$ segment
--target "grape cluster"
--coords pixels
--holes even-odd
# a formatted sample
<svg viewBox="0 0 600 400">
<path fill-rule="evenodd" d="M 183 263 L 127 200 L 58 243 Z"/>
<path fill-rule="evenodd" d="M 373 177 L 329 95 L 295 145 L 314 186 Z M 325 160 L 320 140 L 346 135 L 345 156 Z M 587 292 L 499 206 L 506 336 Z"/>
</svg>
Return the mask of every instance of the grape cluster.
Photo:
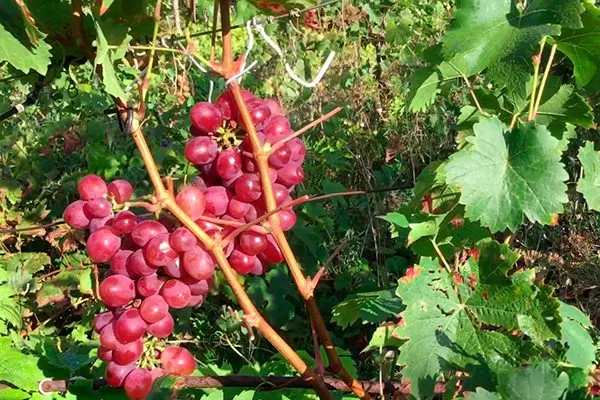
<svg viewBox="0 0 600 400">
<path fill-rule="evenodd" d="M 257 165 L 252 155 L 251 142 L 232 93 L 226 90 L 214 104 L 205 102 L 196 103 L 190 112 L 192 138 L 185 147 L 185 158 L 201 172 L 193 182 L 193 186 L 198 188 L 205 194 L 206 206 L 203 215 L 241 223 L 250 222 L 266 213 L 264 196 Z M 241 94 L 247 106 L 261 145 L 273 150 L 268 158 L 269 174 L 277 207 L 292 201 L 290 193 L 305 178 L 302 166 L 306 153 L 306 147 L 300 138 L 289 138 L 293 133 L 289 120 L 283 115 L 279 104 L 271 99 L 260 99 L 242 89 Z M 228 247 L 227 252 L 231 266 L 240 274 L 262 274 L 270 265 L 284 261 L 283 257 L 272 235 L 254 230 L 247 230 L 239 235 Z M 283 231 L 289 230 L 296 224 L 296 213 L 290 208 L 278 212 Z M 222 229 L 202 221 L 197 221 L 209 234 L 222 236 L 228 234 L 228 229 Z"/>
<path fill-rule="evenodd" d="M 87 240 L 86 249 L 90 259 L 96 263 L 109 263 L 110 267 L 99 286 L 100 297 L 109 310 L 98 314 L 94 321 L 94 328 L 100 335 L 99 358 L 108 363 L 105 375 L 108 384 L 114 387 L 123 387 L 130 399 L 145 399 L 155 378 L 166 373 L 181 376 L 190 375 L 195 370 L 195 361 L 190 352 L 183 348 L 172 346 L 165 347 L 159 340 L 166 338 L 174 331 L 174 320 L 168 310 L 200 305 L 209 291 L 215 264 L 211 257 L 198 243 L 194 235 L 183 227 L 177 227 L 169 220 L 144 219 L 123 208 L 132 195 L 133 186 L 124 180 L 115 180 L 107 185 L 99 176 L 89 175 L 80 180 L 78 187 L 80 199 L 70 204 L 64 212 L 64 219 L 71 227 L 79 229 L 89 228 L 90 234 Z M 190 190 L 183 189 L 176 200 L 186 209 L 204 209 L 203 195 L 199 190 L 191 188 L 200 194 L 196 197 L 190 196 Z"/>
<path fill-rule="evenodd" d="M 129 182 L 120 179 L 107 183 L 97 175 L 88 175 L 80 180 L 78 188 L 80 199 L 70 204 L 63 215 L 67 224 L 76 229 L 90 229 L 85 248 L 92 262 L 111 265 L 99 286 L 100 297 L 109 310 L 96 316 L 93 327 L 100 336 L 99 358 L 107 363 L 106 380 L 112 387 L 123 387 L 130 399 L 145 399 L 154 379 L 166 373 L 181 376 L 190 375 L 195 369 L 195 360 L 185 348 L 170 346 L 165 348 L 163 340 L 173 333 L 174 321 L 168 310 L 199 306 L 209 292 L 215 269 L 215 260 L 190 231 L 164 213 L 157 219 L 137 216 L 127 208 L 134 189 Z M 228 238 L 225 254 L 233 268 L 240 274 L 263 274 L 270 265 L 283 261 L 283 256 L 272 235 L 261 226 L 255 226 L 232 238 L 228 236 L 238 227 L 255 220 L 266 213 L 263 187 L 246 128 L 231 92 L 226 90 L 214 104 L 203 102 L 196 104 L 190 111 L 192 139 L 185 146 L 185 156 L 200 172 L 190 185 L 180 189 L 175 198 L 179 207 L 209 235 L 219 241 Z M 241 91 L 261 145 L 268 151 L 269 177 L 276 206 L 284 205 L 292 200 L 290 193 L 305 177 L 301 166 L 307 151 L 301 139 L 294 137 L 289 120 L 282 115 L 280 105 L 272 99 L 260 100 L 247 91 Z M 296 224 L 296 215 L 291 208 L 283 207 L 278 213 L 282 230 L 287 231 Z"/>
</svg>

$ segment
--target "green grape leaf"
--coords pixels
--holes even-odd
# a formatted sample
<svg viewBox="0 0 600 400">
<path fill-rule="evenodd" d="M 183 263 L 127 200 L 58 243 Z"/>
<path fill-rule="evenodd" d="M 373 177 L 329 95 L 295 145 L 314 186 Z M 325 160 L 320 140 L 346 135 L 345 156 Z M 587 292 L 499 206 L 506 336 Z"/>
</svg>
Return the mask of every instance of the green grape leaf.
<svg viewBox="0 0 600 400">
<path fill-rule="evenodd" d="M 254 302 L 275 325 L 279 326 L 283 326 L 295 317 L 295 307 L 290 301 L 296 297 L 296 292 L 292 289 L 293 285 L 289 276 L 280 269 L 272 269 L 263 277 L 250 277 L 247 281 L 247 287 L 248 293 Z"/>
<path fill-rule="evenodd" d="M 24 390 L 31 391 L 37 391 L 39 382 L 45 377 L 43 371 L 38 368 L 39 359 L 35 356 L 23 354 L 12 346 L 10 337 L 2 337 L 0 340 L 0 381 L 4 381 Z"/>
<path fill-rule="evenodd" d="M 46 74 L 48 70 L 48 66 L 51 62 L 51 46 L 44 40 L 46 36 L 29 20 L 22 15 L 26 12 L 26 6 L 22 5 L 23 9 L 19 9 L 16 2 L 12 1 L 4 1 L 0 3 L 0 62 L 6 61 L 17 69 L 25 73 L 29 73 L 32 69 L 42 75 Z"/>
<path fill-rule="evenodd" d="M 490 392 L 483 388 L 478 388 L 477 387 L 476 392 L 470 393 L 468 397 L 469 400 L 502 400 L 499 394 L 494 392 Z"/>
<path fill-rule="evenodd" d="M 539 124 L 547 125 L 556 120 L 582 127 L 592 127 L 594 123 L 594 115 L 591 107 L 582 96 L 575 92 L 575 88 L 571 85 L 564 85 L 560 86 L 557 79 L 553 79 L 548 81 L 544 97 L 540 105 L 536 119 Z"/>
<path fill-rule="evenodd" d="M 556 39 L 556 43 L 559 50 L 565 54 L 573 62 L 576 81 L 578 86 L 583 87 L 593 82 L 600 83 L 600 9 L 587 1 L 584 4 L 586 10 L 581 17 L 583 25 L 583 29 L 563 29 L 562 35 Z"/>
<path fill-rule="evenodd" d="M 394 289 L 373 292 L 359 293 L 351 295 L 333 308 L 332 317 L 332 322 L 336 323 L 343 328 L 346 328 L 360 319 L 366 322 L 373 323 L 380 323 L 389 318 L 395 317 L 402 311 L 403 307 L 402 303 L 399 298 L 394 295 Z"/>
<path fill-rule="evenodd" d="M 553 219 L 554 214 L 562 212 L 564 203 L 568 201 L 565 182 L 569 177 L 560 160 L 560 155 L 556 150 L 559 143 L 545 127 L 531 123 L 517 127 L 511 131 L 499 119 L 482 117 L 479 123 L 474 125 L 474 135 L 466 139 L 469 145 L 451 156 L 446 166 L 447 183 L 460 185 L 462 192 L 459 202 L 465 205 L 465 216 L 472 220 L 480 220 L 483 225 L 490 228 L 494 232 L 501 231 L 507 228 L 513 231 L 522 223 L 525 215 L 532 222 L 550 223 Z"/>
<path fill-rule="evenodd" d="M 577 186 L 577 191 L 582 194 L 588 205 L 591 210 L 600 211 L 600 152 L 594 151 L 594 143 L 587 141 L 585 146 L 580 148 L 578 156 L 583 168 L 583 175 L 580 179 Z"/>
<path fill-rule="evenodd" d="M 521 369 L 514 369 L 503 371 L 499 374 L 499 379 L 498 390 L 504 400 L 557 400 L 561 398 L 569 384 L 569 377 L 564 371 L 558 375 L 553 371 L 549 364 L 544 363 L 542 364 Z"/>
<path fill-rule="evenodd" d="M 21 328 L 22 324 L 21 311 L 21 306 L 16 297 L 17 293 L 10 287 L 7 285 L 0 285 L 0 320 L 4 320 L 16 328 Z"/>
<path fill-rule="evenodd" d="M 588 317 L 581 311 L 575 307 L 562 302 L 560 302 L 560 313 L 562 318 L 561 327 L 562 344 L 568 346 L 566 357 L 569 363 L 585 370 L 592 366 L 595 360 L 596 347 L 588 329 L 592 328 L 592 324 Z"/>
<path fill-rule="evenodd" d="M 414 112 L 422 112 L 426 111 L 428 107 L 432 105 L 436 96 L 440 91 L 440 86 L 445 82 L 461 77 L 463 74 L 460 69 L 455 66 L 462 64 L 457 60 L 453 60 L 457 63 L 447 62 L 443 62 L 439 65 L 434 67 L 423 67 L 418 69 L 411 74 L 410 83 L 410 93 L 407 102 L 409 111 Z"/>
<path fill-rule="evenodd" d="M 96 46 L 97 47 L 96 56 L 94 63 L 95 66 L 100 65 L 102 66 L 102 78 L 106 92 L 113 96 L 121 99 L 125 101 L 127 100 L 127 95 L 123 90 L 117 78 L 113 63 L 113 59 L 109 47 L 109 43 L 103 29 L 104 27 L 98 21 L 94 21 L 97 35 Z"/>
<path fill-rule="evenodd" d="M 455 18 L 449 30 L 442 39 L 443 52 L 447 59 L 460 55 L 466 62 L 468 75 L 472 75 L 487 69 L 490 78 L 501 86 L 505 86 L 511 91 L 524 92 L 526 84 L 530 79 L 532 68 L 531 56 L 539 49 L 539 43 L 544 36 L 560 35 L 561 25 L 576 28 L 582 27 L 579 14 L 583 11 L 580 0 L 540 0 L 517 4 L 512 0 L 462 0 L 457 2 Z"/>
<path fill-rule="evenodd" d="M 379 349 L 383 347 L 400 347 L 403 342 L 403 340 L 399 338 L 397 332 L 396 334 L 397 325 L 388 323 L 381 326 L 376 329 L 367 345 L 362 351 L 364 353 L 375 349 Z"/>
</svg>

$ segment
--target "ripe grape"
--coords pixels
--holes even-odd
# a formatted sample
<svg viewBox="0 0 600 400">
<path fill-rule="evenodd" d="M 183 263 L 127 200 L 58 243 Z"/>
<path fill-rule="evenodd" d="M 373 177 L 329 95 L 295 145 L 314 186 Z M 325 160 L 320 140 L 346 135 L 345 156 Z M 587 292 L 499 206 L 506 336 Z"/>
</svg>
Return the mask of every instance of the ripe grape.
<svg viewBox="0 0 600 400">
<path fill-rule="evenodd" d="M 174 328 L 174 322 L 173 318 L 170 313 L 167 313 L 162 319 L 155 323 L 147 325 L 147 332 L 151 335 L 157 338 L 165 338 L 169 336 L 173 332 Z"/>
<path fill-rule="evenodd" d="M 203 191 L 205 197 L 206 205 L 205 212 L 213 215 L 214 216 L 221 216 L 226 213 L 229 200 L 229 197 L 227 191 L 224 187 L 220 186 L 212 186 Z"/>
<path fill-rule="evenodd" d="M 143 352 L 144 346 L 142 338 L 126 344 L 118 344 L 112 352 L 112 361 L 118 364 L 123 365 L 127 365 L 136 361 L 139 359 Z"/>
<path fill-rule="evenodd" d="M 181 278 L 182 276 L 181 261 L 181 257 L 177 257 L 168 264 L 167 266 L 163 267 L 163 269 L 164 273 L 173 278 Z"/>
<path fill-rule="evenodd" d="M 133 188 L 131 184 L 127 181 L 122 179 L 118 179 L 109 183 L 107 189 L 109 194 L 118 204 L 122 204 L 128 201 L 131 197 L 133 193 Z"/>
<path fill-rule="evenodd" d="M 290 209 L 286 210 L 283 210 L 279 212 L 278 213 L 279 218 L 281 227 L 284 232 L 289 230 L 293 228 L 297 221 L 297 219 L 296 215 L 294 211 Z"/>
<path fill-rule="evenodd" d="M 163 350 L 160 357 L 161 365 L 166 372 L 177 376 L 187 376 L 192 374 L 197 366 L 192 355 L 189 351 L 181 347 L 169 346 Z"/>
<path fill-rule="evenodd" d="M 190 298 L 189 303 L 188 301 L 187 307 L 196 307 L 202 304 L 204 300 L 204 296 L 200 295 L 191 295 Z"/>
<path fill-rule="evenodd" d="M 223 121 L 223 115 L 218 107 L 208 102 L 200 102 L 193 106 L 190 112 L 190 116 L 192 123 L 197 130 L 206 134 L 214 132 L 219 128 L 220 128 Z"/>
<path fill-rule="evenodd" d="M 180 227 L 171 233 L 169 237 L 169 243 L 172 249 L 178 252 L 184 252 L 190 250 L 196 246 L 197 242 L 196 238 L 188 229 L 184 227 Z"/>
<path fill-rule="evenodd" d="M 246 173 L 235 182 L 235 191 L 237 198 L 241 201 L 249 203 L 258 199 L 262 195 L 262 190 L 259 176 L 256 174 Z"/>
<path fill-rule="evenodd" d="M 141 338 L 146 331 L 147 324 L 141 317 L 139 311 L 136 309 L 129 309 L 121 314 L 114 325 L 114 334 L 118 341 L 124 344 L 135 341 Z"/>
<path fill-rule="evenodd" d="M 158 294 L 161 288 L 164 283 L 156 274 L 151 274 L 139 278 L 136 282 L 136 288 L 139 295 L 143 297 L 147 297 Z"/>
<path fill-rule="evenodd" d="M 241 171 L 241 167 L 242 163 L 241 156 L 239 152 L 233 149 L 227 149 L 219 154 L 216 159 L 216 172 L 221 178 L 226 180 L 235 177 Z"/>
<path fill-rule="evenodd" d="M 176 309 L 184 308 L 188 304 L 191 293 L 189 287 L 180 281 L 176 279 L 171 279 L 166 282 L 163 286 L 160 293 L 163 297 L 169 306 Z"/>
<path fill-rule="evenodd" d="M 105 304 L 110 307 L 117 307 L 124 306 L 135 298 L 135 286 L 133 281 L 127 277 L 122 275 L 111 275 L 103 280 L 99 287 L 100 297 Z"/>
<path fill-rule="evenodd" d="M 246 202 L 240 200 L 236 195 L 229 200 L 228 209 L 228 215 L 236 219 L 240 219 L 244 218 L 249 211 L 252 205 Z"/>
<path fill-rule="evenodd" d="M 244 253 L 240 250 L 234 249 L 229 258 L 230 263 L 233 268 L 240 274 L 244 275 L 249 273 L 253 268 L 256 260 L 256 256 L 252 256 Z"/>
<path fill-rule="evenodd" d="M 191 294 L 195 296 L 201 295 L 205 296 L 209 293 L 210 289 L 210 284 L 208 280 L 196 280 L 190 277 L 186 277 L 181 280 L 190 288 Z"/>
<path fill-rule="evenodd" d="M 202 216 L 205 209 L 206 203 L 204 197 L 204 195 L 201 190 L 193 186 L 189 186 L 179 192 L 176 197 L 176 202 L 189 217 L 195 220 Z"/>
<path fill-rule="evenodd" d="M 128 374 L 124 381 L 124 388 L 126 393 L 130 400 L 145 400 L 151 388 L 153 380 L 152 376 L 148 370 L 141 368 L 136 368 Z"/>
<path fill-rule="evenodd" d="M 185 158 L 191 163 L 197 166 L 211 163 L 216 158 L 218 151 L 218 143 L 211 137 L 206 136 L 202 137 L 196 137 L 188 142 L 184 150 Z"/>
<path fill-rule="evenodd" d="M 166 228 L 160 222 L 152 220 L 148 220 L 138 223 L 131 233 L 131 237 L 135 244 L 140 247 L 144 247 L 150 239 L 154 237 L 159 234 L 168 232 Z"/>
<path fill-rule="evenodd" d="M 287 187 L 291 187 L 300 183 L 304 180 L 304 172 L 301 166 L 297 164 L 293 163 L 289 163 L 277 171 L 277 182 Z"/>
<path fill-rule="evenodd" d="M 93 327 L 96 332 L 100 333 L 104 327 L 113 321 L 114 316 L 112 312 L 111 311 L 107 311 L 96 315 L 93 322 Z"/>
<path fill-rule="evenodd" d="M 263 132 L 267 139 L 270 143 L 274 143 L 290 134 L 291 134 L 291 126 L 289 120 L 285 117 L 280 115 L 270 119 L 269 123 L 264 128 Z"/>
<path fill-rule="evenodd" d="M 86 215 L 84 211 L 84 207 L 87 201 L 82 200 L 78 200 L 68 205 L 63 214 L 63 218 L 67 224 L 73 228 L 78 229 L 83 229 L 89 226 L 90 220 Z"/>
<path fill-rule="evenodd" d="M 130 276 L 134 278 L 154 274 L 157 268 L 149 263 L 146 259 L 145 254 L 145 250 L 138 249 L 130 255 L 127 261 L 127 271 Z"/>
<path fill-rule="evenodd" d="M 277 169 L 281 168 L 288 164 L 291 160 L 293 155 L 291 148 L 288 143 L 284 143 L 283 145 L 276 150 L 269 156 L 268 161 L 271 166 Z"/>
<path fill-rule="evenodd" d="M 245 253 L 249 255 L 256 255 L 262 252 L 266 249 L 268 242 L 266 236 L 262 234 L 256 232 L 250 231 L 246 231 L 241 233 L 239 237 L 239 241 L 240 249 Z"/>
<path fill-rule="evenodd" d="M 98 349 L 98 358 L 103 361 L 106 362 L 110 362 L 112 359 L 113 355 L 113 351 L 100 346 Z"/>
<path fill-rule="evenodd" d="M 267 239 L 267 246 L 263 252 L 260 255 L 267 264 L 274 264 L 282 262 L 284 258 L 277 244 L 272 236 L 268 234 Z"/>
<path fill-rule="evenodd" d="M 106 184 L 103 179 L 96 175 L 87 175 L 80 180 L 78 184 L 78 191 L 81 199 L 85 200 L 89 200 L 102 197 L 109 192 Z"/>
<path fill-rule="evenodd" d="M 185 271 L 193 278 L 199 280 L 204 280 L 209 279 L 214 275 L 215 267 L 215 262 L 209 253 L 199 246 L 195 246 L 192 250 L 183 253 L 182 261 L 182 265 Z"/>
<path fill-rule="evenodd" d="M 273 99 L 266 99 L 262 102 L 270 109 L 272 118 L 281 115 L 281 107 L 277 101 Z"/>
<path fill-rule="evenodd" d="M 274 198 L 275 196 L 276 206 L 280 206 L 291 201 L 291 198 L 289 194 L 288 189 L 284 186 L 278 183 L 276 183 L 272 185 L 272 190 Z"/>
<path fill-rule="evenodd" d="M 109 201 L 104 198 L 96 198 L 86 202 L 83 208 L 83 210 L 87 217 L 91 219 L 94 218 L 103 218 L 112 214 L 112 205 Z"/>
<path fill-rule="evenodd" d="M 298 164 L 302 163 L 304 161 L 306 154 L 306 148 L 303 141 L 299 138 L 295 138 L 287 142 L 291 150 L 292 156 L 291 161 Z"/>
<path fill-rule="evenodd" d="M 171 248 L 169 241 L 170 234 L 166 233 L 162 233 L 157 235 L 150 240 L 144 248 L 143 253 L 146 260 L 152 265 L 158 267 L 167 265 L 175 259 L 178 255 L 176 251 Z"/>
<path fill-rule="evenodd" d="M 134 363 L 126 365 L 120 365 L 114 362 L 109 362 L 105 371 L 105 377 L 108 384 L 113 387 L 119 387 L 123 386 L 123 382 L 128 375 L 135 367 Z"/>
<path fill-rule="evenodd" d="M 112 218 L 111 226 L 122 234 L 130 234 L 137 224 L 136 216 L 130 211 L 122 211 L 117 213 L 113 219 Z"/>
<path fill-rule="evenodd" d="M 110 215 L 103 218 L 95 218 L 90 220 L 89 229 L 90 233 L 94 233 L 95 232 L 101 228 L 106 226 L 110 224 L 111 223 L 113 218 Z"/>
<path fill-rule="evenodd" d="M 255 102 L 249 102 L 247 105 L 251 120 L 257 131 L 258 130 L 262 130 L 267 122 L 271 116 L 271 112 L 270 108 L 261 101 Z M 246 124 L 241 118 L 241 116 L 238 116 L 239 122 L 242 127 L 247 130 Z"/>
<path fill-rule="evenodd" d="M 127 268 L 127 260 L 134 252 L 130 250 L 124 250 L 120 249 L 111 257 L 110 262 L 110 270 L 115 274 L 123 275 L 125 276 L 129 276 L 129 272 Z"/>
<path fill-rule="evenodd" d="M 167 314 L 169 309 L 168 305 L 161 295 L 156 295 L 146 297 L 140 306 L 139 311 L 140 315 L 147 323 L 151 324 L 157 322 L 163 318 Z"/>
<path fill-rule="evenodd" d="M 118 250 L 121 244 L 121 240 L 114 230 L 108 227 L 102 227 L 90 235 L 86 243 L 86 250 L 91 260 L 96 263 L 107 262 Z"/>
<path fill-rule="evenodd" d="M 102 330 L 100 334 L 100 342 L 101 346 L 108 350 L 114 350 L 120 344 L 116 337 L 114 333 L 114 321 L 105 326 Z"/>
</svg>

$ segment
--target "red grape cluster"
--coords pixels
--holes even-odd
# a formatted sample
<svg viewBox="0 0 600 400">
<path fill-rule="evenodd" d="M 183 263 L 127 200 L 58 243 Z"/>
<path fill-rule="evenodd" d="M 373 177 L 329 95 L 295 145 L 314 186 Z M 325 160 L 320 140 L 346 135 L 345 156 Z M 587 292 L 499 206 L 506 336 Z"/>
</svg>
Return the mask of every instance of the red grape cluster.
<svg viewBox="0 0 600 400">
<path fill-rule="evenodd" d="M 115 214 L 113 209 L 122 209 L 133 193 L 133 187 L 125 180 L 116 180 L 107 185 L 99 176 L 89 175 L 80 180 L 78 188 L 81 199 L 69 204 L 64 213 L 64 219 L 70 226 L 79 229 L 89 228 L 90 234 L 87 240 L 86 249 L 90 259 L 96 263 L 110 263 L 110 268 L 99 286 L 100 297 L 109 310 L 97 315 L 94 321 L 94 328 L 100 335 L 99 358 L 108 363 L 105 374 L 108 384 L 114 387 L 124 387 L 130 399 L 145 399 L 155 378 L 165 373 L 181 376 L 190 375 L 195 369 L 195 359 L 185 348 L 170 346 L 165 348 L 156 340 L 167 338 L 174 330 L 174 321 L 168 310 L 200 305 L 208 293 L 215 265 L 211 257 L 198 243 L 194 235 L 183 227 L 177 227 L 169 220 L 156 220 L 140 218 L 130 211 L 122 210 Z M 177 201 L 185 209 L 204 209 L 203 195 L 198 189 L 188 188 L 180 192 Z M 190 196 L 190 192 L 196 193 L 196 197 Z"/>
<path fill-rule="evenodd" d="M 203 192 L 206 202 L 204 215 L 230 221 L 236 221 L 241 224 L 252 221 L 266 213 L 264 196 L 257 165 L 252 155 L 251 142 L 232 93 L 226 90 L 217 100 L 215 104 L 201 102 L 194 105 L 190 112 L 192 138 L 185 147 L 185 156 L 201 173 L 192 183 Z M 268 158 L 269 174 L 277 207 L 292 201 L 290 194 L 304 178 L 302 166 L 306 153 L 306 147 L 301 139 L 294 136 L 289 120 L 282 114 L 280 105 L 272 99 L 261 100 L 243 89 L 241 93 L 246 104 L 261 145 L 272 151 Z M 247 230 L 233 240 L 227 250 L 230 264 L 240 274 L 262 274 L 270 265 L 284 261 L 283 257 L 272 235 L 256 230 Z M 278 212 L 283 231 L 289 230 L 296 224 L 296 215 L 290 207 Z M 229 231 L 201 221 L 197 221 L 210 235 L 226 235 Z"/>
</svg>

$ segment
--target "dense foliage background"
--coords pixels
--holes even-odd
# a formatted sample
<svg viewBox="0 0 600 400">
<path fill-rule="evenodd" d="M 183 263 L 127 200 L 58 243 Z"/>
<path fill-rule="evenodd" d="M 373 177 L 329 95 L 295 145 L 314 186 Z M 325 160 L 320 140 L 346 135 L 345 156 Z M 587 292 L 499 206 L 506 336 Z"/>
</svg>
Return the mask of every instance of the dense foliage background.
<svg viewBox="0 0 600 400">
<path fill-rule="evenodd" d="M 469 399 L 538 399 L 583 398 L 594 393 L 600 285 L 598 211 L 598 140 L 595 122 L 600 108 L 600 11 L 591 1 L 499 1 L 477 14 L 479 1 L 401 0 L 340 0 L 317 10 L 317 23 L 305 26 L 303 17 L 282 19 L 265 27 L 284 49 L 288 61 L 300 76 L 313 77 L 332 49 L 337 55 L 319 86 L 307 90 L 293 81 L 272 49 L 257 37 L 249 59 L 259 64 L 243 78 L 243 86 L 264 97 L 278 98 L 296 128 L 341 105 L 343 111 L 305 135 L 308 149 L 305 181 L 298 194 L 323 194 L 348 190 L 368 190 L 371 194 L 332 198 L 298 207 L 299 220 L 291 235 L 292 245 L 308 275 L 328 265 L 315 294 L 348 369 L 363 379 L 411 381 L 411 395 L 421 399 L 433 395 L 436 380 L 446 382 L 444 399 L 463 389 L 475 393 Z M 92 334 L 91 319 L 100 309 L 96 285 L 104 267 L 93 265 L 83 252 L 84 236 L 61 223 L 62 210 L 76 197 L 76 180 L 92 172 L 109 180 L 119 176 L 137 183 L 140 197 L 152 191 L 143 164 L 130 138 L 120 132 L 108 92 L 119 90 L 133 97 L 138 76 L 132 60 L 115 64 L 118 89 L 107 85 L 68 43 L 69 1 L 26 1 L 43 33 L 64 25 L 63 36 L 50 38 L 64 45 L 49 66 L 13 66 L 0 55 L 0 113 L 34 95 L 35 99 L 23 112 L 0 122 L 0 360 L 0 399 L 86 398 L 121 398 L 122 393 L 105 388 L 92 395 L 90 379 L 101 376 L 103 365 L 96 357 L 97 337 Z M 201 308 L 179 312 L 175 341 L 186 345 L 199 361 L 199 374 L 291 374 L 292 370 L 259 335 L 251 341 L 229 289 L 218 278 L 211 296 Z M 225 83 L 201 71 L 186 56 L 159 52 L 147 103 L 146 136 L 161 171 L 181 184 L 192 171 L 183 156 L 190 105 L 222 92 Z M 264 277 L 243 277 L 246 289 L 267 318 L 311 365 L 315 365 L 309 319 L 285 267 L 271 269 Z M 164 5 L 161 34 L 165 39 L 181 35 L 177 23 L 192 33 L 211 31 L 212 2 L 199 1 L 194 12 L 187 2 L 181 2 L 177 22 L 170 1 Z M 533 67 L 530 59 L 546 34 L 550 39 L 541 61 L 542 73 L 552 43 L 559 42 L 537 121 L 549 130 L 526 124 Z M 230 389 L 223 391 L 183 391 L 179 398 L 216 399 L 312 398 L 310 392 L 286 390 L 275 394 Z M 85 28 L 107 34 L 108 42 L 126 50 L 125 34 L 148 39 L 152 20 L 141 18 L 121 32 L 110 18 Z M 516 170 L 541 187 L 533 201 L 517 180 L 501 180 L 505 141 Z M 43 378 L 63 379 L 85 377 L 69 393 L 47 397 L 36 392 Z M 235 2 L 235 23 L 243 24 L 259 13 L 247 0 Z M 513 304 L 497 312 L 481 310 L 490 292 L 500 304 Z M 236 52 L 244 52 L 247 34 L 244 28 L 233 31 Z M 198 53 L 208 59 L 211 35 L 196 37 Z M 454 269 L 452 275 L 438 271 L 439 249 Z M 527 139 L 503 134 L 514 124 L 528 131 Z M 584 161 L 589 189 L 577 185 Z M 468 149 L 488 146 L 489 160 Z M 487 116 L 480 120 L 470 88 Z M 547 147 L 560 149 L 539 154 L 534 149 Z M 488 161 L 499 166 L 497 170 L 484 169 Z M 494 195 L 481 199 L 481 187 Z M 443 172 L 437 167 L 452 154 Z M 494 287 L 476 289 L 474 281 Z M 480 57 L 471 65 L 466 54 Z M 128 2 L 115 1 L 114 10 Z M 2 3 L 0 14 L 11 9 Z"/>
</svg>

